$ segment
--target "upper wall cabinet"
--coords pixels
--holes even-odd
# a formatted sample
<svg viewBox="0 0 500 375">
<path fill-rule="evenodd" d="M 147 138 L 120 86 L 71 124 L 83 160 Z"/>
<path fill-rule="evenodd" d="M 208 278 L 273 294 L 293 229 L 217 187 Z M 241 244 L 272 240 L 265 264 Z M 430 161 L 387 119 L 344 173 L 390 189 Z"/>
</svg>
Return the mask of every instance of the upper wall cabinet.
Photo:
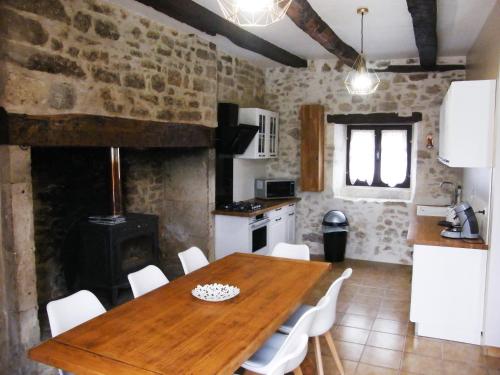
<svg viewBox="0 0 500 375">
<path fill-rule="evenodd" d="M 324 190 L 324 146 L 325 136 L 324 107 L 321 105 L 303 105 L 300 110 L 301 128 L 301 187 L 302 191 L 316 192 L 320 192 Z"/>
<path fill-rule="evenodd" d="M 483 80 L 481 81 L 458 81 L 452 83 L 445 97 L 441 107 L 440 122 L 439 159 L 442 163 L 451 167 L 472 168 L 485 168 L 492 167 L 494 123 L 495 93 L 496 80 Z"/>
<path fill-rule="evenodd" d="M 278 145 L 279 115 L 276 113 L 262 109 L 256 108 L 240 108 L 239 113 L 239 123 L 259 126 L 259 131 L 249 145 L 245 153 L 236 156 L 237 158 L 250 159 L 259 159 L 276 158 L 278 154 Z"/>
</svg>

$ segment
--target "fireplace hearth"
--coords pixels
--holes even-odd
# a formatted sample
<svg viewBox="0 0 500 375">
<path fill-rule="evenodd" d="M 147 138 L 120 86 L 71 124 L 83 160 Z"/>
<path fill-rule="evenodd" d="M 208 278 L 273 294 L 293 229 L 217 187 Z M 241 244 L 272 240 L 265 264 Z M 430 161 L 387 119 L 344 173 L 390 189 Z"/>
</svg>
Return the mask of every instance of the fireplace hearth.
<svg viewBox="0 0 500 375">
<path fill-rule="evenodd" d="M 125 222 L 113 225 L 100 224 L 87 221 L 80 224 L 80 232 L 81 244 L 77 257 L 77 276 L 79 289 L 89 289 L 94 291 L 105 290 L 109 292 L 112 305 L 118 305 L 118 294 L 120 289 L 129 289 L 127 275 L 140 269 L 147 265 L 152 264 L 159 265 L 158 217 L 154 215 L 140 214 L 127 214 Z"/>
</svg>

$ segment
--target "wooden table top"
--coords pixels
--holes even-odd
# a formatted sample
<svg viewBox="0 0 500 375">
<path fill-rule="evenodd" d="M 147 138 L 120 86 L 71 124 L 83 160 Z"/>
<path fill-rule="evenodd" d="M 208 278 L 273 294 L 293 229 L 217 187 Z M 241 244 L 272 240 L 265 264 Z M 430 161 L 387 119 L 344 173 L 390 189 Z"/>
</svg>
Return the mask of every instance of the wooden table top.
<svg viewBox="0 0 500 375">
<path fill-rule="evenodd" d="M 443 237 L 440 234 L 444 227 L 438 225 L 439 221 L 444 220 L 442 217 L 418 216 L 415 214 L 410 219 L 410 224 L 407 237 L 407 242 L 411 245 L 423 245 L 449 247 L 472 249 L 487 250 L 489 246 L 482 240 L 469 240 L 451 239 Z"/>
<path fill-rule="evenodd" d="M 299 305 L 311 289 L 331 267 L 330 263 L 300 261 L 248 254 L 237 253 L 224 258 L 145 295 L 118 307 L 30 350 L 29 357 L 33 360 L 79 374 L 231 374 L 264 343 Z M 233 299 L 218 304 L 198 300 L 191 295 L 191 290 L 198 285 L 212 282 L 227 283 L 240 287 L 240 295 Z"/>
</svg>

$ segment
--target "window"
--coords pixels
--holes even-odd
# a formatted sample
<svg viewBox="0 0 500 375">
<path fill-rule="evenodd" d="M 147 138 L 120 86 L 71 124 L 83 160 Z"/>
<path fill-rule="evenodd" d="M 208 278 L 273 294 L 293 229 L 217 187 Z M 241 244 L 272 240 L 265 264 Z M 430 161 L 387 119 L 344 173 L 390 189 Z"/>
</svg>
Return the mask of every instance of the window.
<svg viewBox="0 0 500 375">
<path fill-rule="evenodd" d="M 346 186 L 365 186 L 399 188 L 410 188 L 411 172 L 412 125 L 357 125 L 355 126 L 347 126 L 347 143 Z"/>
</svg>

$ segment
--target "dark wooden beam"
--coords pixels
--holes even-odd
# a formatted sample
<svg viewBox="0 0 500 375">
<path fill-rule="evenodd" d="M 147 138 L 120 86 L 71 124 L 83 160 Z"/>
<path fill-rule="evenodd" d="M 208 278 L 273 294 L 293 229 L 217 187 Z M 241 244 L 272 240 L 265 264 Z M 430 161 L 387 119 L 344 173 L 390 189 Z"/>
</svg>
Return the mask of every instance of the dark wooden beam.
<svg viewBox="0 0 500 375">
<path fill-rule="evenodd" d="M 177 20 L 206 33 L 213 36 L 218 34 L 227 38 L 237 45 L 245 49 L 255 52 L 272 60 L 288 66 L 300 68 L 307 67 L 307 60 L 301 58 L 239 27 L 191 0 L 138 0 L 138 1 L 159 11 Z"/>
<path fill-rule="evenodd" d="M 345 43 L 316 12 L 308 2 L 307 0 L 293 0 L 287 12 L 288 17 L 301 29 L 322 46 L 331 53 L 337 56 L 341 61 L 350 66 L 352 66 L 357 58 L 358 54 L 353 48 Z"/>
<path fill-rule="evenodd" d="M 37 116 L 9 113 L 0 107 L 0 144 L 28 146 L 50 146 L 111 147 L 156 148 L 193 148 L 214 147 L 215 135 L 215 129 L 200 125 L 176 124 L 112 117 L 79 114 L 71 115 Z"/>
<path fill-rule="evenodd" d="M 327 115 L 327 122 L 332 123 L 348 125 L 368 125 L 381 124 L 411 124 L 422 121 L 422 113 L 418 112 L 413 112 L 411 116 L 401 116 L 396 113 L 381 113 L 359 114 L 335 115 Z"/>
<path fill-rule="evenodd" d="M 384 69 L 374 69 L 375 72 L 382 72 L 399 73 L 407 73 L 428 72 L 430 71 L 441 72 L 457 70 L 465 70 L 467 66 L 463 65 L 437 65 L 433 66 L 430 70 L 419 65 L 390 65 Z"/>
<path fill-rule="evenodd" d="M 434 70 L 437 60 L 437 51 L 438 47 L 437 32 L 437 5 L 436 0 L 407 0 L 407 6 L 412 18 L 416 44 L 419 52 L 420 62 L 421 66 L 428 70 Z"/>
</svg>

